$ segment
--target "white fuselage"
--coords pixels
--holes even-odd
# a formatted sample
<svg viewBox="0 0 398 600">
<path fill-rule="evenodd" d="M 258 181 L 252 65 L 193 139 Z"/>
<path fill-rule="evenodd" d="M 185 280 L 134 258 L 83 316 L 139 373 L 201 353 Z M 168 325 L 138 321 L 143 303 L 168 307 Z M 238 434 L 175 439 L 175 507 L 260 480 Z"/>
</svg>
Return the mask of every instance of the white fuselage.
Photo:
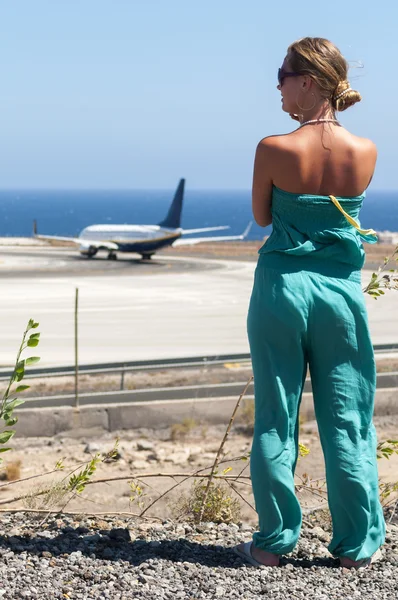
<svg viewBox="0 0 398 600">
<path fill-rule="evenodd" d="M 84 240 L 110 241 L 120 243 L 127 243 L 127 244 L 149 240 L 155 241 L 170 238 L 176 238 L 181 236 L 182 232 L 182 228 L 172 229 L 165 228 L 157 225 L 114 225 L 102 224 L 100 225 L 93 225 L 86 228 L 79 234 L 79 239 Z"/>
</svg>

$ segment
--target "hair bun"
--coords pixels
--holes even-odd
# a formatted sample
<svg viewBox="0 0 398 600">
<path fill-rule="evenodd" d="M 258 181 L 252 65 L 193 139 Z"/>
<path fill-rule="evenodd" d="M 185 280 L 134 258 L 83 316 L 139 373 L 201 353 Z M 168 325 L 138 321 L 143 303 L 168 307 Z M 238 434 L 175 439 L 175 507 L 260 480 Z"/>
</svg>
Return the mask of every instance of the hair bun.
<svg viewBox="0 0 398 600">
<path fill-rule="evenodd" d="M 340 112 L 345 110 L 356 103 L 361 101 L 361 95 L 357 91 L 352 89 L 348 80 L 339 83 L 333 95 L 331 102 L 332 102 L 332 106 L 335 110 Z"/>
</svg>

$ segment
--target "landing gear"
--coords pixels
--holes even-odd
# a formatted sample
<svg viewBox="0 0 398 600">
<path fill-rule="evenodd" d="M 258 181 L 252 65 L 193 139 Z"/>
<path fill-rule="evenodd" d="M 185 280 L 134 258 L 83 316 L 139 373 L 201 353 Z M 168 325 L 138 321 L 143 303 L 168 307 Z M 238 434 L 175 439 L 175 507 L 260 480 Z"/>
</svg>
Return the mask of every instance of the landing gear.
<svg viewBox="0 0 398 600">
<path fill-rule="evenodd" d="M 151 260 L 151 258 L 154 253 L 142 253 L 141 255 L 143 260 Z"/>
<path fill-rule="evenodd" d="M 98 249 L 94 247 L 90 246 L 88 249 L 84 249 L 80 251 L 81 255 L 89 259 L 93 258 L 97 253 Z"/>
<path fill-rule="evenodd" d="M 115 251 L 111 250 L 110 252 L 109 250 L 108 256 L 108 260 L 117 260 L 117 255 Z"/>
</svg>

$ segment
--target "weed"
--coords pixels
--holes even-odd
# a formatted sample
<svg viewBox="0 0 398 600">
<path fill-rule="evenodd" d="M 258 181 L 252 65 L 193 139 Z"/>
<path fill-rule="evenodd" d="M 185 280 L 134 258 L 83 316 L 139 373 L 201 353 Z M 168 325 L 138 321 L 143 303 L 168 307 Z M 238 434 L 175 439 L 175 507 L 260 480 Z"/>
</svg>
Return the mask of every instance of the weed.
<svg viewBox="0 0 398 600">
<path fill-rule="evenodd" d="M 239 521 L 241 508 L 238 500 L 231 497 L 230 490 L 224 482 L 219 481 L 215 482 L 211 482 L 201 520 L 206 522 L 223 523 L 231 523 Z M 188 494 L 182 495 L 172 509 L 173 515 L 177 520 L 181 519 L 185 521 L 197 523 L 200 519 L 200 515 L 207 485 L 206 482 L 195 480 Z"/>
<path fill-rule="evenodd" d="M 20 460 L 16 460 L 6 465 L 6 480 L 9 481 L 15 481 L 21 478 L 21 469 L 22 461 Z"/>
<path fill-rule="evenodd" d="M 67 494 L 67 491 L 64 484 L 60 482 L 56 482 L 51 485 L 46 484 L 42 484 L 34 487 L 23 500 L 24 506 L 29 509 L 36 509 L 40 510 L 45 509 L 50 509 L 60 504 Z"/>
<path fill-rule="evenodd" d="M 15 481 L 20 479 L 21 475 L 21 468 L 22 460 L 17 460 L 7 464 L 3 470 L 0 474 L 0 480 L 5 481 Z"/>
<path fill-rule="evenodd" d="M 244 433 L 248 435 L 252 435 L 254 431 L 254 427 L 255 407 L 253 399 L 245 399 L 242 404 L 242 408 L 238 420 L 241 424 L 241 428 Z"/>
<path fill-rule="evenodd" d="M 185 418 L 181 423 L 177 423 L 172 425 L 170 429 L 170 440 L 175 441 L 184 440 L 193 429 L 197 426 L 197 422 L 191 418 Z"/>
</svg>

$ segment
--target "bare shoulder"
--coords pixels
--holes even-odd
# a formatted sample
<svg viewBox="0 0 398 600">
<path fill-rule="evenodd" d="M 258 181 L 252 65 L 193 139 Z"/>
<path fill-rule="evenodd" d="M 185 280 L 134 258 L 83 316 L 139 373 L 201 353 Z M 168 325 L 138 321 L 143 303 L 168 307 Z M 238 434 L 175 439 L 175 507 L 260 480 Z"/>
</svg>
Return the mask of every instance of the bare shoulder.
<svg viewBox="0 0 398 600">
<path fill-rule="evenodd" d="M 282 134 L 280 135 L 276 135 L 268 136 L 264 138 L 258 143 L 257 147 L 257 151 L 264 155 L 268 155 L 271 153 L 279 152 L 283 152 L 288 146 L 291 141 L 287 139 L 290 138 L 292 134 Z"/>
<path fill-rule="evenodd" d="M 373 157 L 377 157 L 377 147 L 375 143 L 371 140 L 367 138 L 357 136 L 350 134 L 353 142 L 359 151 L 363 152 L 363 153 Z"/>
</svg>

